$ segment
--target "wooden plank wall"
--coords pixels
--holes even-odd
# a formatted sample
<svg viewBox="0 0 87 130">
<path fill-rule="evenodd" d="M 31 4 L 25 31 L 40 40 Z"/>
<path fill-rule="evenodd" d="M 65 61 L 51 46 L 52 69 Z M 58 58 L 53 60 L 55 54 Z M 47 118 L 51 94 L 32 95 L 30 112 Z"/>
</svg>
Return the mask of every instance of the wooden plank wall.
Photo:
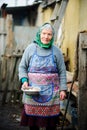
<svg viewBox="0 0 87 130">
<path fill-rule="evenodd" d="M 87 32 L 82 32 L 84 33 L 80 33 L 79 36 L 79 86 L 78 101 L 78 129 L 81 130 L 86 130 L 87 128 Z"/>
<path fill-rule="evenodd" d="M 5 55 L 3 58 L 1 68 L 1 73 L 2 77 L 1 79 L 2 83 L 1 83 L 2 85 L 0 89 L 2 93 L 2 98 L 1 100 L 2 104 L 13 102 L 15 102 L 13 103 L 20 102 L 17 100 L 20 100 L 21 103 L 21 99 L 20 98 L 22 97 L 20 97 L 22 93 L 21 94 L 20 85 L 21 85 L 18 78 L 18 66 L 20 61 L 20 57 L 18 56 L 12 56 L 12 55 L 8 57 L 8 56 Z"/>
<path fill-rule="evenodd" d="M 21 52 L 22 51 L 18 49 L 14 43 L 13 34 L 13 22 L 12 15 L 8 15 L 4 20 L 3 27 L 4 25 L 4 30 L 6 33 L 6 39 L 5 43 L 3 40 L 1 44 L 5 44 L 1 46 L 4 46 L 4 48 L 2 48 L 2 52 L 3 52 L 0 57 L 0 103 L 2 104 L 9 103 L 13 103 L 11 102 L 15 103 L 20 102 L 21 104 L 21 101 L 22 93 L 20 89 L 21 83 L 19 82 L 18 75 L 18 66 L 23 52 Z M 2 30 L 1 34 L 4 35 Z M 1 18 L 0 20 L 2 20 Z M 23 51 L 23 49 L 21 50 Z"/>
<path fill-rule="evenodd" d="M 2 49 L 1 47 L 0 50 L 2 50 L 3 53 L 1 53 L 0 58 L 1 63 L 0 66 L 1 71 L 0 76 L 0 100 L 2 104 L 4 104 L 10 102 L 20 102 L 21 104 L 22 91 L 20 89 L 20 83 L 18 79 L 18 66 L 23 53 L 26 47 L 31 41 L 36 34 L 38 27 L 19 27 L 15 26 L 13 31 L 13 21 L 12 15 L 7 15 L 6 19 L 1 18 L 0 21 L 0 26 L 4 27 L 0 30 L 0 40 L 2 45 Z M 5 22 L 2 22 L 3 21 Z"/>
</svg>

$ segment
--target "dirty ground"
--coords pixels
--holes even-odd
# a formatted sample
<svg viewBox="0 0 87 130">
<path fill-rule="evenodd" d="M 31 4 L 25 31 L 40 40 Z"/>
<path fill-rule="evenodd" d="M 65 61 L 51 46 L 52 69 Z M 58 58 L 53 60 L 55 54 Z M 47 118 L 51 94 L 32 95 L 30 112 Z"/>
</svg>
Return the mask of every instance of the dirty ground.
<svg viewBox="0 0 87 130">
<path fill-rule="evenodd" d="M 0 130 L 29 130 L 29 128 L 28 127 L 24 127 L 20 126 L 20 118 L 22 110 L 22 108 L 23 106 L 18 104 L 14 105 L 15 104 L 6 104 L 4 105 L 0 105 Z M 60 116 L 60 127 L 58 127 L 58 130 L 61 130 L 61 117 L 63 116 Z M 69 123 L 70 122 L 66 121 L 65 126 L 67 127 L 70 128 L 68 127 Z M 70 130 L 72 129 L 68 129 L 66 130 Z M 40 130 L 42 130 L 41 127 Z"/>
<path fill-rule="evenodd" d="M 5 105 L 1 106 L 3 105 L 0 105 L 0 130 L 29 130 L 29 128 L 25 127 L 21 127 L 20 124 L 20 117 L 22 109 L 22 106 L 9 104 L 10 105 L 6 104 Z"/>
</svg>

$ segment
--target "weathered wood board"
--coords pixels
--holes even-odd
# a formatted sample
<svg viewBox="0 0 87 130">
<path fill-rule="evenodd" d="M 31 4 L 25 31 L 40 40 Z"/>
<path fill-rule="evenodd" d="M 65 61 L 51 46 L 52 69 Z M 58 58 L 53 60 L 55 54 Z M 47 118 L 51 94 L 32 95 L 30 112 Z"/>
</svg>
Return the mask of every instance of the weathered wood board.
<svg viewBox="0 0 87 130">
<path fill-rule="evenodd" d="M 78 102 L 78 129 L 81 130 L 86 130 L 87 128 L 87 32 L 82 32 L 84 33 L 80 33 L 79 36 L 79 87 Z"/>
</svg>

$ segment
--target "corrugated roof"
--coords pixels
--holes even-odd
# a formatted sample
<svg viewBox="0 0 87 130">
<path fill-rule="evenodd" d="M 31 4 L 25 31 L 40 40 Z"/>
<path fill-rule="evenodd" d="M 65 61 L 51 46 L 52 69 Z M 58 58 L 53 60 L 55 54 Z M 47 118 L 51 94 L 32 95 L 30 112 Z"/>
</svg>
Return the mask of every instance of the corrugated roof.
<svg viewBox="0 0 87 130">
<path fill-rule="evenodd" d="M 0 8 L 3 4 L 4 3 L 8 4 L 7 5 L 7 7 L 17 7 L 30 6 L 35 4 L 42 3 L 42 6 L 45 7 L 46 7 L 52 4 L 52 3 L 62 1 L 60 0 L 0 0 Z"/>
<path fill-rule="evenodd" d="M 0 8 L 3 4 L 4 3 L 8 4 L 7 5 L 7 7 L 18 7 L 31 5 L 42 2 L 42 0 L 0 0 Z"/>
</svg>

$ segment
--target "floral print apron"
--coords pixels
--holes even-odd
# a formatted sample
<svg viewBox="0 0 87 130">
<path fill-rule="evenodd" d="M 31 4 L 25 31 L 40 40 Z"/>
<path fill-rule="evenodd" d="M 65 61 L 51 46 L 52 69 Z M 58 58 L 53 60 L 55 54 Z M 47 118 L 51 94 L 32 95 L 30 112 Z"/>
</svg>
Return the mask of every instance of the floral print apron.
<svg viewBox="0 0 87 130">
<path fill-rule="evenodd" d="M 53 49 L 50 55 L 46 56 L 39 56 L 37 53 L 37 48 L 31 59 L 29 63 L 28 72 L 29 82 L 29 86 L 40 87 L 41 90 L 39 95 L 35 95 L 31 96 L 23 94 L 23 100 L 26 114 L 28 115 L 39 116 L 51 116 L 58 115 L 60 110 L 59 103 L 59 80 L 57 66 L 55 62 L 54 63 Z"/>
</svg>

